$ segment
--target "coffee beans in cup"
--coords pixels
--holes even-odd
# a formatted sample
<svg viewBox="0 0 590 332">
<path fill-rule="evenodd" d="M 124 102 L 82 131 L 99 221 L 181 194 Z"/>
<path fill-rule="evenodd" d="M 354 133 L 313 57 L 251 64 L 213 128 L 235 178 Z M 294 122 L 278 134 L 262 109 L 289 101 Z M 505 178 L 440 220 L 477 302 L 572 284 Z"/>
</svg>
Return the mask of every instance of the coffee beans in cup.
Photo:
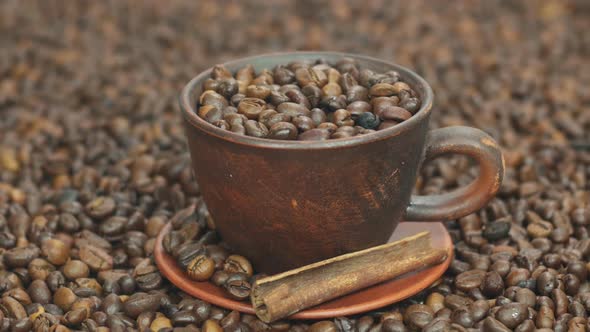
<svg viewBox="0 0 590 332">
<path fill-rule="evenodd" d="M 248 65 L 232 73 L 222 65 L 216 65 L 203 85 L 203 91 L 199 98 L 197 114 L 204 120 L 216 127 L 242 135 L 279 140 L 293 140 L 312 141 L 353 137 L 392 127 L 410 118 L 419 110 L 421 102 L 417 94 L 396 70 L 379 73 L 366 68 L 361 68 L 354 59 L 344 58 L 336 63 L 331 64 L 319 59 L 314 62 L 294 62 L 255 72 L 253 65 Z"/>
</svg>

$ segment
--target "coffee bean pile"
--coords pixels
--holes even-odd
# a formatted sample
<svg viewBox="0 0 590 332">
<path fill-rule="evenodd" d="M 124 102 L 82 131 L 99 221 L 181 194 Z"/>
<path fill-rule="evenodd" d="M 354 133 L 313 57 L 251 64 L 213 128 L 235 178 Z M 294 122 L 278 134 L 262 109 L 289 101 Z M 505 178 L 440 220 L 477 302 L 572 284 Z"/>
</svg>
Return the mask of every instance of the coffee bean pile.
<svg viewBox="0 0 590 332">
<path fill-rule="evenodd" d="M 590 37 L 590 8 L 586 1 L 457 1 L 451 6 L 441 1 L 217 1 L 10 1 L 0 1 L 0 231 L 0 331 L 290 331 L 585 331 L 589 329 L 590 195 Z M 216 64 L 247 55 L 296 49 L 318 49 L 365 54 L 413 68 L 434 86 L 435 97 L 431 126 L 468 125 L 481 128 L 498 140 L 506 158 L 506 176 L 499 195 L 481 212 L 445 223 L 456 245 L 454 260 L 446 274 L 430 288 L 398 304 L 356 316 L 314 321 L 282 321 L 267 325 L 253 316 L 219 308 L 183 293 L 166 281 L 155 266 L 152 255 L 156 235 L 167 222 L 193 233 L 181 242 L 201 243 L 203 258 L 192 263 L 194 276 L 200 278 L 211 272 L 211 259 L 219 278 L 230 256 L 245 254 L 231 251 L 220 242 L 192 174 L 177 103 L 178 93 L 191 76 Z M 415 192 L 432 195 L 470 183 L 478 171 L 469 160 L 457 157 L 437 159 L 423 166 Z"/>
<path fill-rule="evenodd" d="M 240 134 L 261 138 L 284 140 L 321 140 L 352 137 L 369 133 L 394 126 L 410 118 L 420 107 L 420 102 L 414 90 L 401 79 L 399 72 L 391 71 L 380 74 L 368 69 L 361 69 L 354 59 L 345 58 L 332 65 L 321 59 L 314 62 L 295 62 L 256 73 L 252 64 L 245 67 L 233 74 L 222 65 L 216 65 L 202 87 L 204 91 L 199 98 L 198 115 L 214 126 Z"/>
<path fill-rule="evenodd" d="M 245 300 L 249 299 L 252 284 L 261 274 L 253 276 L 254 271 L 252 265 L 245 257 L 235 254 L 230 254 L 229 250 L 223 243 L 217 244 L 219 240 L 214 229 L 214 223 L 203 204 L 199 207 L 204 211 L 200 212 L 205 218 L 199 218 L 196 212 L 196 206 L 193 205 L 179 212 L 171 221 L 173 230 L 164 236 L 162 245 L 167 253 L 173 256 L 191 279 L 198 281 L 205 281 L 209 280 L 219 287 L 223 287 L 230 296 L 238 300 Z"/>
</svg>

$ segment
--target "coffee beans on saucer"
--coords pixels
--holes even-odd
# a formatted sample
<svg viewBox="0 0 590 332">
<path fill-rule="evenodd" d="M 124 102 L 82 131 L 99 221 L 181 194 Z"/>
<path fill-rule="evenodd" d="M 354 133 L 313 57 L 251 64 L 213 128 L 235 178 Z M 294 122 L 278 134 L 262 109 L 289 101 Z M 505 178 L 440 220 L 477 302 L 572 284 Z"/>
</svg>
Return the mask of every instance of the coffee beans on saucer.
<svg viewBox="0 0 590 332">
<path fill-rule="evenodd" d="M 174 257 L 178 263 L 192 280 L 199 281 L 210 281 L 216 285 L 224 288 L 228 295 L 239 300 L 247 299 L 250 295 L 251 286 L 255 278 L 259 278 L 261 274 L 254 275 L 254 270 L 249 260 L 241 255 L 231 254 L 223 243 L 217 243 L 217 239 L 212 239 L 213 232 L 203 233 L 199 221 L 195 214 L 195 207 L 192 206 L 178 212 L 172 219 L 173 230 L 166 235 L 163 240 L 163 245 L 166 252 Z M 205 210 L 206 218 L 211 218 Z M 197 230 L 196 232 L 186 231 L 192 229 Z M 197 236 L 202 233 L 202 237 Z"/>
<path fill-rule="evenodd" d="M 257 73 L 251 64 L 232 73 L 222 65 L 217 65 L 212 69 L 210 77 L 203 83 L 203 92 L 199 97 L 197 114 L 210 124 L 238 134 L 267 139 L 312 141 L 345 138 L 367 134 L 394 126 L 408 119 L 419 110 L 421 102 L 417 94 L 396 70 L 379 73 L 359 66 L 354 59 L 344 58 L 336 63 L 331 64 L 319 59 L 314 62 L 296 62 L 261 70 Z"/>
</svg>

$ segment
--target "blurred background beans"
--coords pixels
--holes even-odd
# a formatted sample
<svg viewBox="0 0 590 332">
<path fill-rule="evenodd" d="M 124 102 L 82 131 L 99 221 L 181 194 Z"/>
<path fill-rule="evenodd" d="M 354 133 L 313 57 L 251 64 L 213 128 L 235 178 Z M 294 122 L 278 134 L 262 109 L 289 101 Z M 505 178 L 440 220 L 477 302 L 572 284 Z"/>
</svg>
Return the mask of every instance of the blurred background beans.
<svg viewBox="0 0 590 332">
<path fill-rule="evenodd" d="M 443 2 L 326 1 L 187 1 L 145 2 L 111 1 L 80 3 L 29 1 L 0 2 L 0 172 L 0 331 L 186 331 L 307 331 L 444 331 L 585 331 L 590 303 L 589 265 L 590 133 L 590 71 L 589 6 L 583 1 L 486 2 L 460 1 L 451 6 Z M 193 177 L 177 102 L 178 91 L 197 73 L 226 61 L 249 55 L 288 50 L 329 50 L 369 55 L 406 66 L 423 76 L 436 91 L 431 126 L 469 125 L 484 129 L 502 145 L 507 172 L 499 194 L 487 207 L 465 218 L 445 222 L 456 248 L 451 269 L 431 287 L 405 301 L 358 316 L 319 321 L 263 323 L 251 315 L 230 312 L 186 295 L 162 278 L 151 256 L 156 235 L 168 221 L 174 228 L 163 244 L 185 269 L 200 255 L 204 261 L 193 270 L 238 299 L 247 299 L 257 272 L 244 255 L 225 247 L 215 232 L 215 221 L 208 212 Z M 201 115 L 215 126 L 241 134 L 280 139 L 323 140 L 361 135 L 396 125 L 412 116 L 422 104 L 408 84 L 394 72 L 378 73 L 358 67 L 344 58 L 336 63 L 295 63 L 255 72 L 250 66 L 231 74 L 218 65 L 207 85 Z M 478 172 L 470 160 L 454 156 L 425 163 L 415 193 L 436 194 L 470 183 Z"/>
</svg>

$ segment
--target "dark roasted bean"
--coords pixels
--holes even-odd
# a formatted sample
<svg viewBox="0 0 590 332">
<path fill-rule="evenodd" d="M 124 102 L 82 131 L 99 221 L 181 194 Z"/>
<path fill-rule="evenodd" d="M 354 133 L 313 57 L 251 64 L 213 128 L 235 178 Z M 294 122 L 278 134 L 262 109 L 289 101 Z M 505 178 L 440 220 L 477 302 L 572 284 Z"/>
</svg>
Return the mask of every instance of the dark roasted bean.
<svg viewBox="0 0 590 332">
<path fill-rule="evenodd" d="M 97 271 L 108 270 L 113 267 L 113 258 L 107 252 L 100 248 L 94 246 L 89 245 L 81 247 L 79 251 L 80 259 L 86 264 L 93 270 Z"/>
<path fill-rule="evenodd" d="M 316 141 L 325 140 L 329 139 L 331 134 L 329 130 L 320 128 L 315 128 L 301 134 L 298 137 L 299 140 L 310 141 Z"/>
<path fill-rule="evenodd" d="M 509 303 L 500 307 L 500 308 L 495 315 L 496 319 L 509 328 L 514 329 L 528 317 L 528 310 L 526 305 L 519 303 Z"/>
<path fill-rule="evenodd" d="M 268 137 L 270 138 L 284 140 L 293 140 L 297 138 L 298 129 L 294 124 L 287 122 L 277 122 L 271 126 L 269 132 Z"/>
<path fill-rule="evenodd" d="M 215 262 L 209 257 L 203 254 L 200 254 L 194 258 L 187 266 L 187 272 L 190 278 L 194 280 L 201 281 L 208 280 L 213 274 L 215 270 Z"/>
<path fill-rule="evenodd" d="M 125 313 L 131 317 L 137 317 L 140 313 L 150 311 L 155 311 L 159 308 L 160 304 L 160 297 L 159 295 L 143 293 L 135 293 L 128 298 L 123 304 L 123 309 Z"/>
<path fill-rule="evenodd" d="M 434 313 L 430 307 L 426 305 L 415 304 L 408 307 L 404 313 L 404 322 L 414 329 L 420 329 L 427 325 L 434 317 Z"/>
<path fill-rule="evenodd" d="M 243 299 L 247 298 L 250 294 L 251 286 L 248 280 L 248 275 L 240 273 L 235 273 L 228 278 L 225 283 L 225 288 L 229 294 L 233 297 L 237 299 Z"/>
</svg>

